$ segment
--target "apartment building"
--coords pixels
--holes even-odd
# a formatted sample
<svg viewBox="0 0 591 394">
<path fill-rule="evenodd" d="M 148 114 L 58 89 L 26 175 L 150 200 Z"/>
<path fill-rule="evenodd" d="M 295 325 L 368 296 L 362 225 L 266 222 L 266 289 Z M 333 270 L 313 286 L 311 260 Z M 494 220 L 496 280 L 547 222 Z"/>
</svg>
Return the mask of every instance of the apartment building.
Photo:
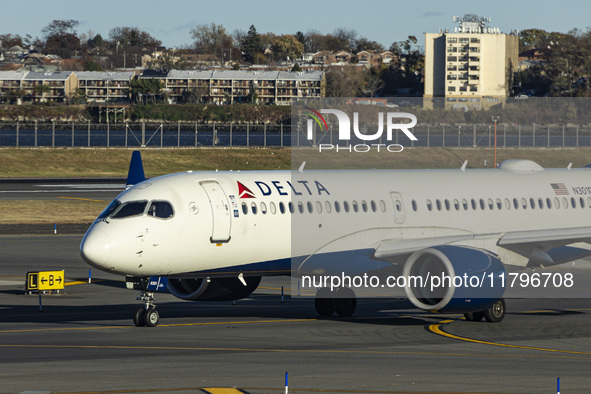
<svg viewBox="0 0 591 394">
<path fill-rule="evenodd" d="M 261 104 L 267 104 L 288 105 L 295 99 L 306 97 L 324 97 L 324 73 L 318 71 L 298 72 L 276 71 L 213 70 L 204 71 L 192 70 L 188 71 L 180 70 L 170 70 L 165 81 L 166 90 L 172 102 L 183 102 L 188 94 L 192 93 L 199 96 L 201 100 L 215 104 L 228 104 L 257 102 Z"/>
<path fill-rule="evenodd" d="M 69 101 L 74 95 L 78 86 L 78 79 L 74 72 L 69 71 L 57 72 L 42 72 L 28 71 L 20 83 L 20 96 L 23 102 L 31 102 L 33 103 L 40 102 L 63 103 Z"/>
<path fill-rule="evenodd" d="M 110 72 L 84 71 L 82 72 L 75 72 L 78 78 L 79 83 L 78 87 L 84 94 L 88 102 L 110 102 L 125 101 L 129 99 L 130 89 L 130 81 L 135 76 L 135 72 L 131 71 L 127 72 Z"/>
<path fill-rule="evenodd" d="M 21 104 L 23 93 L 22 82 L 28 72 L 26 71 L 0 71 L 0 103 L 7 104 Z"/>
<path fill-rule="evenodd" d="M 482 18 L 471 15 L 466 15 L 460 18 L 454 17 L 454 21 L 460 23 L 453 32 L 425 33 L 425 98 L 444 97 L 447 108 L 465 109 L 470 108 L 487 108 L 505 101 L 510 94 L 514 74 L 518 68 L 518 38 L 516 30 L 510 34 L 502 34 L 498 28 L 487 27 L 490 18 Z"/>
<path fill-rule="evenodd" d="M 285 71 L 266 71 L 220 70 L 145 70 L 136 78 L 145 79 L 159 79 L 164 87 L 163 93 L 171 103 L 179 103 L 190 102 L 191 98 L 196 101 L 218 104 L 250 103 L 286 105 L 297 99 L 307 97 L 324 97 L 325 77 L 322 71 L 289 72 Z M 77 93 L 82 93 L 88 102 L 121 102 L 130 100 L 130 87 L 132 79 L 136 77 L 135 72 L 62 72 L 0 71 L 0 103 L 17 104 L 43 102 L 67 102 Z"/>
</svg>

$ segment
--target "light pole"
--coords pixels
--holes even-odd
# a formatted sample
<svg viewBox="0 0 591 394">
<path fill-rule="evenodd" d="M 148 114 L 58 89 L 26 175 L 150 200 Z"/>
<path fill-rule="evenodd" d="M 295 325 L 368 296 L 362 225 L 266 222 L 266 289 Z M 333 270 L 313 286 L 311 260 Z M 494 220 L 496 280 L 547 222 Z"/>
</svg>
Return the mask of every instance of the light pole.
<svg viewBox="0 0 591 394">
<path fill-rule="evenodd" d="M 496 169 L 497 165 L 497 123 L 499 119 L 499 116 L 491 116 L 491 119 L 494 123 L 494 166 Z"/>
</svg>

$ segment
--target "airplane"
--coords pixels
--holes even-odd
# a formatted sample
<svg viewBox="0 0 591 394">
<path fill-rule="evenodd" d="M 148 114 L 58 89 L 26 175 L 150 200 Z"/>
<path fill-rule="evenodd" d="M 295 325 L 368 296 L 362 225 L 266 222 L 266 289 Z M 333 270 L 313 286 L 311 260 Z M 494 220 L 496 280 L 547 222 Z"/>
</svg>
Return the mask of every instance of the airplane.
<svg viewBox="0 0 591 394">
<path fill-rule="evenodd" d="M 506 315 L 504 288 L 498 285 L 508 268 L 548 267 L 590 256 L 591 229 L 588 225 L 591 209 L 591 168 L 546 169 L 530 160 L 505 160 L 495 169 L 466 169 L 466 163 L 459 169 L 437 170 L 366 170 L 306 171 L 303 164 L 298 171 L 189 171 L 145 179 L 140 153 L 133 152 L 126 189 L 114 199 L 89 228 L 80 245 L 81 256 L 91 266 L 110 273 L 125 275 L 128 288 L 139 290 L 143 306 L 136 310 L 133 319 L 136 326 L 156 326 L 159 322 L 154 293 L 165 288 L 179 299 L 194 301 L 228 301 L 248 297 L 258 286 L 263 276 L 282 275 L 315 275 L 320 279 L 339 274 L 395 273 L 399 278 L 413 276 L 425 279 L 441 276 L 460 277 L 468 275 L 482 277 L 485 286 L 459 286 L 448 281 L 439 286 L 401 286 L 404 295 L 419 309 L 463 314 L 468 321 L 500 322 Z M 316 285 L 315 308 L 320 316 L 351 316 L 356 309 L 357 295 L 350 284 L 332 288 Z"/>
</svg>

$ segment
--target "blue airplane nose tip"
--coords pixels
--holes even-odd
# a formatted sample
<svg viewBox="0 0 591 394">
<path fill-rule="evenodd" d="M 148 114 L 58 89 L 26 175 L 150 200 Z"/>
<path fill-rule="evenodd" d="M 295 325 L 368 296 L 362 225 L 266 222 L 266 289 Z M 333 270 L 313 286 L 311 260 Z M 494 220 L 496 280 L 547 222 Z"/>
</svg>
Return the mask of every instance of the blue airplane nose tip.
<svg viewBox="0 0 591 394">
<path fill-rule="evenodd" d="M 90 229 L 87 233 L 82 241 L 80 248 L 82 258 L 90 265 L 96 268 L 109 271 L 111 268 L 109 262 L 111 255 L 111 242 L 107 235 L 102 231 L 94 229 Z"/>
</svg>

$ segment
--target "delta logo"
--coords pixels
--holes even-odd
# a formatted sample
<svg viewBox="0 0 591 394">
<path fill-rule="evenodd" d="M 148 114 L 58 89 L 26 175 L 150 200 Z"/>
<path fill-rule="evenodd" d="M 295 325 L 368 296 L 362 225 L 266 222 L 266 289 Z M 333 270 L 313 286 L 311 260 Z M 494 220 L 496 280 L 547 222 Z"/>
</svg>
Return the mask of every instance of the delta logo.
<svg viewBox="0 0 591 394">
<path fill-rule="evenodd" d="M 271 181 L 270 185 L 261 181 L 254 181 L 262 196 L 268 196 L 275 193 L 281 196 L 288 196 L 290 189 L 294 196 L 308 195 L 311 196 L 320 196 L 324 194 L 330 195 L 330 192 L 319 181 L 313 180 L 298 180 L 293 183 L 289 181 Z M 240 199 L 252 198 L 256 198 L 256 195 L 246 186 L 237 180 L 238 190 L 238 195 Z"/>
<path fill-rule="evenodd" d="M 256 198 L 256 197 L 252 191 L 247 187 L 241 183 L 242 182 L 237 181 L 238 187 L 238 192 L 239 198 Z"/>
</svg>

